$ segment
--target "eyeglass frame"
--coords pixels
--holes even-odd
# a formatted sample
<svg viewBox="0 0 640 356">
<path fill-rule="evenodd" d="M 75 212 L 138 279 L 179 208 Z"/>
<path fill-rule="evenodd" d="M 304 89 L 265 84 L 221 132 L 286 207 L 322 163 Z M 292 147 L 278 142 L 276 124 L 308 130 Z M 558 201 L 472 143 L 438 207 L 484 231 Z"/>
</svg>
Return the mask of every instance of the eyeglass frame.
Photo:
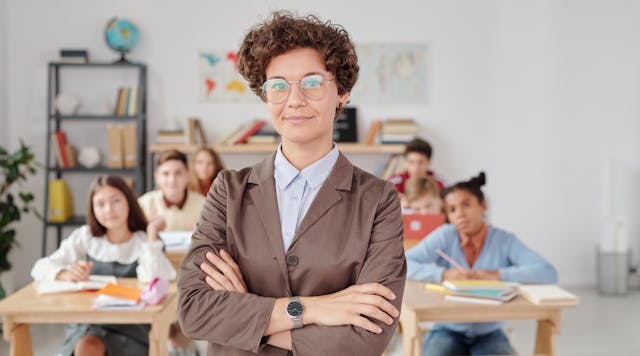
<svg viewBox="0 0 640 356">
<path fill-rule="evenodd" d="M 310 98 L 305 95 L 301 85 L 302 81 L 309 77 L 314 76 L 320 76 L 326 83 L 330 82 L 335 81 L 336 78 L 327 79 L 322 73 L 315 72 L 313 73 L 309 73 L 299 80 L 288 81 L 284 78 L 280 77 L 276 77 L 265 80 L 265 81 L 261 87 L 260 97 L 266 101 L 273 104 L 281 104 L 287 101 L 288 97 L 291 95 L 291 91 L 294 83 L 298 83 L 299 90 L 301 95 L 306 99 L 314 101 L 318 101 L 324 99 L 328 92 L 328 88 L 322 98 L 316 99 Z M 287 94 L 281 102 L 275 102 L 268 100 L 265 88 L 267 82 L 274 79 L 279 79 L 283 81 L 288 84 L 289 89 Z"/>
</svg>

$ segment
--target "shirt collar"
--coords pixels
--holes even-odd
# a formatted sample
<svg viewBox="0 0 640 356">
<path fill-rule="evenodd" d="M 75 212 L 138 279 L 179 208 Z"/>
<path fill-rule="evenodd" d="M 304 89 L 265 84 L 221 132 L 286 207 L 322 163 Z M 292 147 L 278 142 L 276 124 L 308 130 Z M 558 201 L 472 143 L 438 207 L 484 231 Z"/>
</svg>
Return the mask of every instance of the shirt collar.
<svg viewBox="0 0 640 356">
<path fill-rule="evenodd" d="M 166 198 L 163 193 L 162 196 L 162 200 L 166 208 L 171 208 L 171 206 L 175 206 L 180 210 L 183 208 L 186 203 L 188 195 L 188 191 L 185 191 L 185 193 L 184 197 L 182 201 L 176 204 L 177 203 L 173 203 L 166 199 Z"/>
<path fill-rule="evenodd" d="M 282 152 L 282 144 L 278 147 L 274 161 L 274 178 L 280 189 L 284 190 L 299 174 L 303 177 L 312 189 L 315 189 L 324 183 L 334 166 L 339 156 L 339 151 L 335 142 L 332 149 L 324 156 L 309 166 L 299 171 L 286 159 Z"/>
<path fill-rule="evenodd" d="M 469 245 L 473 246 L 476 249 L 482 247 L 487 234 L 488 228 L 486 224 L 484 224 L 482 229 L 474 235 L 467 235 L 459 234 L 460 238 L 460 243 L 463 248 Z"/>
</svg>

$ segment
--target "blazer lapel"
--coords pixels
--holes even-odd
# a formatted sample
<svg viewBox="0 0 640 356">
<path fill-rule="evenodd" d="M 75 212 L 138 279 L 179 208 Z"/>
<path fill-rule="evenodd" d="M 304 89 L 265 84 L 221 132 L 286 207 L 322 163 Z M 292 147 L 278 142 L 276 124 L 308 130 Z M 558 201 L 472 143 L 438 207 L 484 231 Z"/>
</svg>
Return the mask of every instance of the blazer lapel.
<svg viewBox="0 0 640 356">
<path fill-rule="evenodd" d="M 342 199 L 341 195 L 338 190 L 350 191 L 353 177 L 353 173 L 354 167 L 341 152 L 331 172 L 321 187 L 300 224 L 289 248 L 290 249 L 294 246 L 297 240 L 329 210 Z"/>
<path fill-rule="evenodd" d="M 277 259 L 287 285 L 289 284 L 288 270 L 286 264 L 284 245 L 282 237 L 280 220 L 275 186 L 273 162 L 275 157 L 275 153 L 254 167 L 250 174 L 248 182 L 254 186 L 249 187 L 249 192 L 258 212 L 258 214 L 267 234 L 272 252 Z"/>
</svg>

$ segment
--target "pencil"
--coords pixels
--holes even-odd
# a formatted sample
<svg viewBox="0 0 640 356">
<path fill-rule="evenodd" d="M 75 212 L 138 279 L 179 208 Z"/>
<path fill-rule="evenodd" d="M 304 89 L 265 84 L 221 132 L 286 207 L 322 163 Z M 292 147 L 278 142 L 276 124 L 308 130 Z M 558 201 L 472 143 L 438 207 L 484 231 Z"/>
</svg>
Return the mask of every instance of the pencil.
<svg viewBox="0 0 640 356">
<path fill-rule="evenodd" d="M 454 260 L 440 249 L 438 248 L 434 251 L 443 258 L 457 269 L 462 270 L 464 270 L 464 267 L 463 267 Z"/>
</svg>

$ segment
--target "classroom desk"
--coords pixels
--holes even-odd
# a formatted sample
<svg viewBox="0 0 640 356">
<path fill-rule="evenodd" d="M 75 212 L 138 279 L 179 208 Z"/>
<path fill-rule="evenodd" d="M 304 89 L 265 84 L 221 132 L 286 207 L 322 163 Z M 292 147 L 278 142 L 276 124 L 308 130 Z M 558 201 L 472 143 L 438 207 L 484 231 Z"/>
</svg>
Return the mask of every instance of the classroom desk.
<svg viewBox="0 0 640 356">
<path fill-rule="evenodd" d="M 140 324 L 151 324 L 149 335 L 149 355 L 169 356 L 167 342 L 169 335 L 169 325 L 177 319 L 177 303 L 176 282 L 170 285 L 170 291 L 161 304 L 147 307 L 141 310 L 93 310 L 92 306 L 97 294 L 88 292 L 80 292 L 37 295 L 33 282 L 0 302 L 0 315 L 4 316 L 3 323 L 4 338 L 10 343 L 10 356 L 28 356 L 33 355 L 29 325 L 38 323 L 55 324 L 81 323 Z M 138 281 L 134 278 L 118 279 L 118 284 L 136 287 Z"/>
<path fill-rule="evenodd" d="M 482 322 L 508 320 L 537 320 L 537 331 L 534 355 L 555 355 L 554 336 L 560 332 L 561 309 L 576 306 L 567 304 L 542 306 L 533 304 L 521 297 L 517 297 L 512 301 L 499 305 L 491 305 L 459 302 L 445 301 L 443 294 L 428 291 L 423 288 L 424 283 L 415 281 L 407 281 L 405 288 L 400 319 L 402 327 L 403 351 L 403 356 L 421 356 L 422 334 L 417 323 L 425 321 L 432 322 Z"/>
</svg>

